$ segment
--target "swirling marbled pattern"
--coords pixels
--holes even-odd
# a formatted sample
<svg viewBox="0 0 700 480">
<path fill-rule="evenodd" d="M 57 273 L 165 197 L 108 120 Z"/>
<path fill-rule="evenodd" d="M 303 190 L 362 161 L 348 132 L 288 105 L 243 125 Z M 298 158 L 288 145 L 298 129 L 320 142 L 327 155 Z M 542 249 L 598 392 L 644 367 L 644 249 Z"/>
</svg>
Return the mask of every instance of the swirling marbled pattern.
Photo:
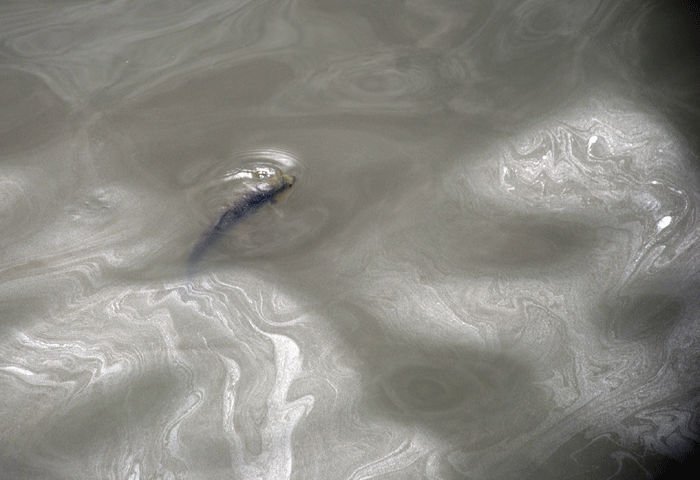
<svg viewBox="0 0 700 480">
<path fill-rule="evenodd" d="M 652 478 L 676 474 L 700 441 L 700 280 L 697 57 L 687 45 L 683 12 L 656 1 L 451 1 L 297 0 L 279 1 L 167 0 L 37 1 L 0 4 L 0 479 L 52 479 L 468 479 Z M 297 179 L 278 212 L 264 207 L 194 252 L 206 256 L 197 275 L 183 276 L 197 240 L 223 217 L 228 202 L 245 197 L 253 186 L 284 173 Z"/>
</svg>

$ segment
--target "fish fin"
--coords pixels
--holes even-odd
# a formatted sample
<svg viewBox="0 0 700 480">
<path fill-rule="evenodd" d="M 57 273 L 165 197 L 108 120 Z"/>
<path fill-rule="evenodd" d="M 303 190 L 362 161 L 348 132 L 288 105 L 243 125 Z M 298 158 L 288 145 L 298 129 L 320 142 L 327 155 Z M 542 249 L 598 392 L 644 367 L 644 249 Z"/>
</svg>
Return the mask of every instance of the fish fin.
<svg viewBox="0 0 700 480">
<path fill-rule="evenodd" d="M 284 214 L 282 210 L 278 208 L 273 204 L 271 204 L 270 207 L 272 211 L 276 216 L 278 218 L 283 218 Z"/>
<path fill-rule="evenodd" d="M 274 205 L 275 204 L 288 192 L 288 189 L 282 189 L 274 194 L 269 201 L 269 203 Z"/>
</svg>

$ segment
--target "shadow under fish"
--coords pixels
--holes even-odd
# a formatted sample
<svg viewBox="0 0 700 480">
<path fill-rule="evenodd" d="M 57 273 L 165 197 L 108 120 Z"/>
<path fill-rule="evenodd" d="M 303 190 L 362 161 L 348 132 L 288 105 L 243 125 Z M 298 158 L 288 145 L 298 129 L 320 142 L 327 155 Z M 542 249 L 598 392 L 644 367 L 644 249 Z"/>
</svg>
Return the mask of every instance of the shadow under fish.
<svg viewBox="0 0 700 480">
<path fill-rule="evenodd" d="M 233 201 L 230 207 L 210 230 L 203 234 L 195 245 L 189 257 L 187 265 L 187 274 L 191 275 L 195 272 L 200 261 L 218 240 L 224 234 L 240 222 L 255 212 L 261 207 L 268 203 L 273 204 L 289 189 L 293 186 L 296 179 L 293 175 L 282 174 L 270 177 L 253 186 Z"/>
</svg>

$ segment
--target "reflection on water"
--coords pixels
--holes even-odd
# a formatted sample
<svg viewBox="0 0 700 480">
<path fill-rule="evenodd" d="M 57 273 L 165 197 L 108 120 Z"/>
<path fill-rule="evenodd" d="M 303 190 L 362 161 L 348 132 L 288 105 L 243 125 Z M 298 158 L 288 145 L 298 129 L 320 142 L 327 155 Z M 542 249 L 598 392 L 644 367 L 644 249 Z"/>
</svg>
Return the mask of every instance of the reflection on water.
<svg viewBox="0 0 700 480">
<path fill-rule="evenodd" d="M 649 2 L 523 2 L 167 1 L 49 2 L 6 2 L 0 9 L 0 343 L 0 478 L 27 478 L 458 479 L 661 478 L 691 459 L 700 436 L 700 330 L 697 151 L 696 54 L 682 43 L 687 35 L 681 10 Z M 198 240 L 261 178 L 293 174 L 294 186 L 277 205 L 266 204 L 208 246 L 195 274 L 186 275 L 187 260 Z"/>
</svg>

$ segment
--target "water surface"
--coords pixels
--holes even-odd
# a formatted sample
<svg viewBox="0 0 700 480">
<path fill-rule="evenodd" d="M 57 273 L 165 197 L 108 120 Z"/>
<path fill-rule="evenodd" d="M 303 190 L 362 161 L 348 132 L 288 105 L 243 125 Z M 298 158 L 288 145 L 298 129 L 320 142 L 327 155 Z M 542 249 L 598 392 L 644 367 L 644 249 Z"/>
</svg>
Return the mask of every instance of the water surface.
<svg viewBox="0 0 700 480">
<path fill-rule="evenodd" d="M 699 438 L 700 282 L 697 59 L 683 9 L 642 1 L 407 1 L 50 1 L 4 2 L 0 12 L 0 479 L 463 479 L 660 478 L 689 461 Z M 261 174 L 294 174 L 295 185 L 275 206 L 264 206 L 221 238 L 204 254 L 194 275 L 186 275 L 187 260 L 198 239 Z"/>
</svg>

